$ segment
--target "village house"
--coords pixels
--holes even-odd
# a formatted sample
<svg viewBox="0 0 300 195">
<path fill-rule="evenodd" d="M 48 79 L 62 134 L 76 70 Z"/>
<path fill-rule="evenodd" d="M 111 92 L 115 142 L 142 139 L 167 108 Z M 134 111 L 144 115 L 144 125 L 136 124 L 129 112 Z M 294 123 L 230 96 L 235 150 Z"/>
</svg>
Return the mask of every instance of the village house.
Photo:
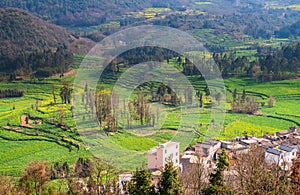
<svg viewBox="0 0 300 195">
<path fill-rule="evenodd" d="M 257 145 L 258 145 L 258 141 L 255 139 L 252 138 L 254 137 L 247 137 L 247 138 L 240 140 L 240 144 L 241 144 L 247 147 L 253 147 Z"/>
<path fill-rule="evenodd" d="M 180 159 L 180 168 L 181 172 L 182 172 L 191 168 L 193 164 L 200 163 L 202 163 L 199 158 L 200 157 L 195 155 L 195 151 L 193 150 L 188 150 L 184 152 Z"/>
<path fill-rule="evenodd" d="M 253 137 L 254 140 L 255 138 L 256 142 L 257 140 L 258 146 L 265 148 L 269 148 L 268 147 L 272 146 L 272 144 L 271 140 L 264 138 L 259 138 Z"/>
<path fill-rule="evenodd" d="M 133 177 L 133 174 L 131 173 L 122 173 L 124 174 L 120 174 L 119 177 L 119 185 L 120 193 L 122 194 L 126 194 L 126 190 L 125 189 L 126 187 Z"/>
<path fill-rule="evenodd" d="M 216 153 L 219 148 L 221 148 L 221 142 L 216 140 L 209 140 L 199 143 L 200 142 L 196 143 L 195 148 L 195 154 L 202 156 L 200 157 L 205 157 L 209 160 L 216 160 Z"/>
<path fill-rule="evenodd" d="M 276 134 L 279 139 L 283 140 L 289 138 L 292 134 L 293 132 L 289 130 L 283 130 L 285 131 L 277 132 Z"/>
<path fill-rule="evenodd" d="M 162 170 L 164 166 L 167 162 L 172 161 L 174 165 L 174 166 L 178 167 L 179 165 L 179 144 L 180 143 L 176 142 L 169 141 L 169 142 L 162 144 L 152 149 L 147 153 L 148 155 L 148 169 L 151 170 Z"/>
<path fill-rule="evenodd" d="M 216 140 L 206 140 L 208 141 L 200 142 L 196 143 L 196 145 L 183 153 L 180 160 L 181 164 L 180 165 L 181 171 L 188 170 L 189 168 L 194 166 L 195 164 L 200 163 L 206 168 L 211 168 L 215 166 L 214 162 L 217 158 L 216 153 L 221 146 L 221 142 Z"/>
<path fill-rule="evenodd" d="M 271 141 L 275 141 L 279 140 L 279 138 L 275 133 L 273 134 L 265 134 L 264 137 L 265 138 Z"/>
<path fill-rule="evenodd" d="M 297 158 L 297 154 L 298 150 L 297 147 L 292 147 L 283 145 L 279 145 L 277 146 L 268 148 L 265 153 L 265 159 L 268 164 L 275 164 L 279 166 L 284 170 L 290 170 L 294 159 Z"/>
<path fill-rule="evenodd" d="M 233 153 L 237 155 L 239 154 L 243 154 L 248 152 L 248 147 L 236 141 L 221 141 L 221 148 L 224 148 L 225 149 L 227 154 L 229 153 Z"/>
</svg>

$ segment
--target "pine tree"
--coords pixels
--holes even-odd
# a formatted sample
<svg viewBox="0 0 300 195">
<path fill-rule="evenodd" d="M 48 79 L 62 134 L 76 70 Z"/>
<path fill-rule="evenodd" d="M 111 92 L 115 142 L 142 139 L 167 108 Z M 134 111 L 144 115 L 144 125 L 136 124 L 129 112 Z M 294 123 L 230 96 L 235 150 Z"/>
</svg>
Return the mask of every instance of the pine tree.
<svg viewBox="0 0 300 195">
<path fill-rule="evenodd" d="M 128 189 L 129 194 L 134 195 L 146 194 L 145 195 L 155 194 L 155 189 L 153 185 L 152 184 L 152 176 L 150 172 L 150 171 L 144 169 L 138 170 L 138 168 L 134 174 L 133 179 L 130 181 Z"/>
<path fill-rule="evenodd" d="M 203 190 L 203 194 L 205 195 L 222 194 L 231 194 L 230 190 L 226 189 L 226 185 L 224 183 L 223 173 L 225 169 L 229 166 L 227 154 L 226 155 L 225 149 L 222 149 L 222 153 L 218 156 L 217 163 L 217 167 L 215 171 L 209 175 L 209 187 Z"/>
<path fill-rule="evenodd" d="M 181 184 L 179 180 L 178 172 L 179 171 L 175 169 L 172 162 L 169 162 L 165 165 L 164 170 L 162 173 L 162 176 L 158 184 L 158 193 L 161 195 L 174 195 L 181 194 Z"/>
</svg>

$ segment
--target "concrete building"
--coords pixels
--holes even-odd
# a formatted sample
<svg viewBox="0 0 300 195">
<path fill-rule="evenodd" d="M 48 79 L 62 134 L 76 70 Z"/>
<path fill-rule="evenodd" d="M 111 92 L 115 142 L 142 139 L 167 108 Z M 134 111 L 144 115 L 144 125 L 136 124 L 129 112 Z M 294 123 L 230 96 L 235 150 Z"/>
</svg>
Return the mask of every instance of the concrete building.
<svg viewBox="0 0 300 195">
<path fill-rule="evenodd" d="M 225 149 L 227 153 L 233 153 L 238 155 L 240 154 L 244 154 L 248 152 L 249 149 L 250 148 L 236 141 L 221 141 L 221 148 L 224 148 Z"/>
<path fill-rule="evenodd" d="M 175 166 L 179 166 L 179 144 L 180 143 L 176 142 L 169 141 L 169 142 L 162 144 L 152 149 L 147 153 L 148 155 L 148 168 L 149 170 L 153 170 L 162 169 L 164 166 L 168 161 L 172 161 L 174 165 Z"/>
<path fill-rule="evenodd" d="M 202 157 L 207 157 L 212 160 L 216 160 L 216 153 L 219 148 L 221 148 L 221 142 L 216 140 L 209 140 L 199 143 L 200 142 L 196 143 L 195 148 L 195 152 L 196 154 L 201 156 Z"/>
<path fill-rule="evenodd" d="M 252 138 L 253 137 L 248 137 L 248 138 L 240 140 L 240 144 L 244 145 L 248 147 L 253 147 L 258 144 L 258 141 L 257 140 Z"/>
<path fill-rule="evenodd" d="M 120 193 L 122 194 L 126 194 L 125 187 L 131 180 L 133 178 L 133 174 L 131 173 L 122 173 L 124 174 L 120 174 L 119 177 L 119 183 Z"/>
<path fill-rule="evenodd" d="M 282 169 L 286 170 L 290 170 L 291 169 L 293 158 L 294 160 L 297 156 L 298 149 L 293 147 L 282 145 L 278 145 L 280 146 L 271 147 L 266 150 L 265 154 L 265 158 L 266 162 L 270 164 L 274 164 L 279 165 Z"/>
</svg>

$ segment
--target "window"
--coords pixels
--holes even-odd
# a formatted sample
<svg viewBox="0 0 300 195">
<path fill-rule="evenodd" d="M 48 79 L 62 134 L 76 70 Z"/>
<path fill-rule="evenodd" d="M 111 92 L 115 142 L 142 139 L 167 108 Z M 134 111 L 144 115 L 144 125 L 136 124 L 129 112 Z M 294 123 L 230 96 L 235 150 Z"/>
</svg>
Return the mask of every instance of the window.
<svg viewBox="0 0 300 195">
<path fill-rule="evenodd" d="M 178 152 L 176 152 L 176 156 L 178 156 Z"/>
<path fill-rule="evenodd" d="M 167 150 L 165 150 L 165 153 L 167 153 Z"/>
<path fill-rule="evenodd" d="M 178 145 L 176 145 L 176 150 L 178 147 Z"/>
</svg>

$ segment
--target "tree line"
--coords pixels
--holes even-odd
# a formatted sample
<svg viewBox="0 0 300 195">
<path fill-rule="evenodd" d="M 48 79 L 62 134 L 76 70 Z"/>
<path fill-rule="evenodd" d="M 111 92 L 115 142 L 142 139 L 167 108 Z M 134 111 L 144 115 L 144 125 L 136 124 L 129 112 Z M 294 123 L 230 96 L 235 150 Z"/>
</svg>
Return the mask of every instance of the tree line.
<svg viewBox="0 0 300 195">
<path fill-rule="evenodd" d="M 1 89 L 0 92 L 0 99 L 3 98 L 18 97 L 22 97 L 24 94 L 24 92 L 17 89 Z"/>
<path fill-rule="evenodd" d="M 0 54 L 0 70 L 4 72 L 11 73 L 14 75 L 29 75 L 34 74 L 36 77 L 41 78 L 48 77 L 56 73 L 62 73 L 68 70 L 70 66 L 73 62 L 73 54 L 63 47 L 59 47 L 54 51 L 50 49 L 42 52 L 36 51 L 37 52 L 27 53 L 23 52 L 23 53 L 15 57 L 1 56 Z"/>
<path fill-rule="evenodd" d="M 212 57 L 222 74 L 222 76 L 226 78 L 231 77 L 251 77 L 257 81 L 262 81 L 260 82 L 287 79 L 297 77 L 300 66 L 300 42 L 292 45 L 286 45 L 279 49 L 274 49 L 257 47 L 257 55 L 250 57 L 237 55 L 236 52 L 213 53 Z M 121 71 L 120 64 L 123 67 L 129 67 L 136 64 L 148 61 L 158 61 L 162 62 L 165 61 L 169 63 L 171 59 L 175 59 L 177 68 L 183 72 L 186 76 L 201 75 L 201 73 L 189 59 L 181 56 L 175 52 L 163 48 L 151 47 L 145 47 L 143 48 L 137 48 L 127 51 L 111 62 L 109 66 L 105 69 L 105 73 L 112 73 L 113 75 Z M 215 71 L 209 66 L 205 66 L 207 59 L 203 58 L 199 60 L 199 64 L 202 64 L 202 68 L 213 75 Z"/>
<path fill-rule="evenodd" d="M 133 97 L 126 103 L 125 99 L 119 99 L 116 94 L 114 94 L 109 90 L 99 87 L 99 90 L 95 93 L 86 86 L 85 88 L 85 92 L 82 96 L 82 102 L 85 106 L 86 111 L 89 113 L 95 113 L 100 125 L 110 132 L 116 132 L 118 129 L 118 121 L 122 121 L 126 128 L 130 129 L 138 126 L 143 127 L 155 126 L 155 125 L 159 119 L 159 115 L 160 111 L 159 108 L 155 108 L 150 104 L 159 103 L 176 107 L 182 104 L 192 105 L 196 101 L 200 101 L 200 107 L 203 107 L 203 100 L 201 91 L 198 91 L 197 100 L 195 98 L 197 94 L 193 94 L 193 89 L 189 87 L 179 92 L 179 89 L 175 90 L 166 84 L 153 82 L 149 82 L 141 85 L 135 89 Z M 209 90 L 206 86 L 206 96 L 209 96 Z"/>
<path fill-rule="evenodd" d="M 248 57 L 242 56 L 236 56 L 236 54 L 232 52 L 228 53 L 214 53 L 213 58 L 218 66 L 221 72 L 224 77 L 251 77 L 257 81 L 268 81 L 285 79 L 292 78 L 298 76 L 298 72 L 300 68 L 300 43 L 289 45 L 284 46 L 280 49 L 275 51 L 267 51 L 262 48 L 258 48 L 258 52 L 256 55 L 256 60 L 252 60 Z"/>
</svg>

